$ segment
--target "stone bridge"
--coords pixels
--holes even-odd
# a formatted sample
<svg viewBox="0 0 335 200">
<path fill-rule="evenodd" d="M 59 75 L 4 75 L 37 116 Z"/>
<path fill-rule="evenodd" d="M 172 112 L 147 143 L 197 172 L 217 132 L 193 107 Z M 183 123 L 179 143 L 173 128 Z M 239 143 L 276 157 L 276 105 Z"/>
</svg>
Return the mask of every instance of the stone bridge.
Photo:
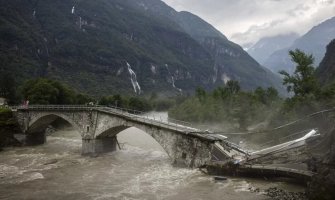
<svg viewBox="0 0 335 200">
<path fill-rule="evenodd" d="M 34 145 L 46 143 L 45 129 L 59 117 L 70 123 L 80 134 L 82 138 L 82 154 L 97 154 L 107 152 L 115 151 L 118 145 L 117 134 L 126 129 L 131 127 L 135 127 L 145 132 L 154 138 L 163 148 L 172 160 L 173 164 L 191 167 L 199 167 L 205 165 L 211 160 L 213 148 L 217 139 L 202 131 L 194 128 L 188 127 L 173 123 L 155 120 L 148 117 L 133 114 L 117 109 L 106 107 L 70 106 L 48 106 L 38 106 L 20 107 L 12 108 L 15 112 L 22 131 L 26 134 L 26 138 L 27 144 L 32 144 Z"/>
<path fill-rule="evenodd" d="M 170 157 L 174 165 L 192 167 L 206 167 L 208 173 L 225 175 L 248 174 L 266 176 L 284 176 L 298 179 L 304 181 L 309 180 L 315 173 L 308 169 L 297 169 L 291 164 L 298 163 L 306 163 L 310 157 L 306 153 L 306 141 L 314 138 L 319 135 L 317 130 L 312 130 L 303 137 L 257 151 L 246 151 L 236 144 L 229 142 L 225 136 L 166 121 L 158 120 L 145 116 L 136 114 L 116 108 L 93 106 L 54 106 L 50 105 L 47 106 L 11 107 L 16 114 L 17 118 L 22 130 L 26 135 L 27 144 L 42 144 L 46 142 L 45 129 L 54 121 L 58 118 L 62 118 L 78 130 L 82 138 L 82 154 L 87 155 L 115 151 L 118 145 L 117 134 L 126 129 L 131 127 L 135 127 L 147 133 L 158 142 Z"/>
</svg>

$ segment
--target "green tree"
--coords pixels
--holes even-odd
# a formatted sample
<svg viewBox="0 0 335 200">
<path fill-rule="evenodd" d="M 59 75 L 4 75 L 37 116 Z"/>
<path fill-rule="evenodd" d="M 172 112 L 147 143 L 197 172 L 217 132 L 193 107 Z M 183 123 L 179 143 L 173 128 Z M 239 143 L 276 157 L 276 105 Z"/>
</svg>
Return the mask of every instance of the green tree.
<svg viewBox="0 0 335 200">
<path fill-rule="evenodd" d="M 294 98 L 299 99 L 305 99 L 312 96 L 316 96 L 319 91 L 319 85 L 317 80 L 315 76 L 315 68 L 313 67 L 314 59 L 312 55 L 307 55 L 302 50 L 297 49 L 294 51 L 289 51 L 289 55 L 290 55 L 293 62 L 296 63 L 296 67 L 295 71 L 293 75 L 291 75 L 284 70 L 279 72 L 280 74 L 284 76 L 284 80 L 283 84 L 286 85 L 288 92 L 294 92 Z"/>
<path fill-rule="evenodd" d="M 1 72 L 0 77 L 0 97 L 3 97 L 7 99 L 10 104 L 18 102 L 17 101 L 16 86 L 16 82 L 12 74 Z"/>
<path fill-rule="evenodd" d="M 198 98 L 200 102 L 204 102 L 206 98 L 207 94 L 205 90 L 203 89 L 204 88 L 198 87 L 195 92 L 196 93 L 196 97 Z"/>
<path fill-rule="evenodd" d="M 136 111 L 147 111 L 151 110 L 151 106 L 147 101 L 147 100 L 141 98 L 135 97 L 131 97 L 129 100 L 129 105 L 128 103 L 129 109 Z"/>
<path fill-rule="evenodd" d="M 259 87 L 254 91 L 254 95 L 255 94 L 257 100 L 264 104 L 268 103 L 267 102 L 267 96 L 266 92 L 263 88 Z"/>
<path fill-rule="evenodd" d="M 112 106 L 121 107 L 127 107 L 127 99 L 118 94 L 115 95 L 105 96 L 100 99 L 99 104 L 102 105 Z"/>
<path fill-rule="evenodd" d="M 50 80 L 46 79 L 37 79 L 33 80 L 30 80 L 25 83 L 23 87 L 22 92 L 24 96 L 25 99 L 30 101 L 31 104 L 57 104 L 57 99 L 59 94 L 59 90 L 51 84 Z"/>
<path fill-rule="evenodd" d="M 25 82 L 21 89 L 23 95 L 26 101 L 27 99 L 32 104 L 84 104 L 90 102 L 87 100 L 91 100 L 89 97 L 82 94 L 78 94 L 72 89 L 66 85 L 57 81 L 43 78 L 39 78 L 37 79 L 29 80 Z"/>
<path fill-rule="evenodd" d="M 79 93 L 80 94 L 76 94 L 75 100 L 75 104 L 81 105 L 86 104 L 90 102 L 94 102 L 94 99 L 89 96 L 85 94 Z"/>
<path fill-rule="evenodd" d="M 226 84 L 226 90 L 227 90 L 229 94 L 233 95 L 238 93 L 240 90 L 240 86 L 238 81 L 233 80 L 229 80 Z"/>
</svg>

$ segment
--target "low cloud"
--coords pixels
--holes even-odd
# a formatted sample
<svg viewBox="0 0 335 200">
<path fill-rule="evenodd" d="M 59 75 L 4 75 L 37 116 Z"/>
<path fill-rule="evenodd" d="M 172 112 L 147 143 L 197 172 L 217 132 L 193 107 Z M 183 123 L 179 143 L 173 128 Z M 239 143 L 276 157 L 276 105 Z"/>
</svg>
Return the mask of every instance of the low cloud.
<svg viewBox="0 0 335 200">
<path fill-rule="evenodd" d="M 213 25 L 230 39 L 239 44 L 244 45 L 256 42 L 263 37 L 292 33 L 304 34 L 314 26 L 327 19 L 335 16 L 335 0 L 254 0 L 168 0 L 162 0 L 179 11 L 184 10 L 189 11 L 201 17 Z"/>
</svg>

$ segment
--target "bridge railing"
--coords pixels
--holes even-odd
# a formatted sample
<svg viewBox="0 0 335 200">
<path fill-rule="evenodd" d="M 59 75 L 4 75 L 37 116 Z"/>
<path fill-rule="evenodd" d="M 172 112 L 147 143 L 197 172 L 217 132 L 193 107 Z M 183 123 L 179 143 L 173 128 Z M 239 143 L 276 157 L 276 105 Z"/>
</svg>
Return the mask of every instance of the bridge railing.
<svg viewBox="0 0 335 200">
<path fill-rule="evenodd" d="M 169 117 L 165 120 L 159 116 L 158 117 L 154 115 L 148 115 L 148 112 L 141 111 L 132 109 L 125 108 L 113 106 L 109 106 L 107 107 L 111 108 L 127 112 L 131 114 L 133 114 L 147 117 L 152 118 L 155 120 L 161 121 L 164 122 L 170 122 L 181 125 L 186 126 L 192 127 L 194 125 L 190 122 L 186 122 L 186 121 L 179 120 Z"/>
<path fill-rule="evenodd" d="M 9 107 L 13 110 L 49 110 L 70 110 L 68 109 L 75 110 L 92 109 L 99 107 L 101 107 L 102 106 L 94 105 L 95 106 L 89 105 L 30 105 L 28 106 L 24 105 L 21 105 L 17 106 L 11 106 Z"/>
<path fill-rule="evenodd" d="M 198 132 L 200 133 L 204 131 L 202 131 L 198 129 L 192 128 L 192 124 L 191 123 L 173 119 L 171 118 L 167 118 L 167 120 L 165 120 L 159 116 L 151 115 L 146 112 L 135 110 L 124 108 L 117 107 L 113 106 L 109 106 L 107 107 L 99 107 L 101 110 L 109 112 L 117 113 L 128 116 L 129 117 L 139 119 L 147 123 L 154 124 L 162 126 L 162 125 L 168 127 L 166 128 L 174 129 L 178 131 L 179 130 L 191 132 Z"/>
</svg>

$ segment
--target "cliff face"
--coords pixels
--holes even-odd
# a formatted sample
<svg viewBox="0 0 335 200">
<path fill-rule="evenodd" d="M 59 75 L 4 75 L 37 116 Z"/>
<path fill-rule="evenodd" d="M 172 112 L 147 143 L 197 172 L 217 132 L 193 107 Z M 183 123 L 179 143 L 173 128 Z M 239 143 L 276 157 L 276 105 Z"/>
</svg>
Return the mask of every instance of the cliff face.
<svg viewBox="0 0 335 200">
<path fill-rule="evenodd" d="M 315 123 L 318 128 L 320 135 L 316 140 L 307 141 L 307 151 L 310 159 L 307 163 L 310 171 L 311 170 L 317 173 L 313 176 L 311 181 L 308 185 L 307 192 L 309 199 L 314 200 L 334 200 L 335 198 L 335 139 L 334 116 L 334 112 L 330 112 L 328 113 L 323 113 L 322 116 L 315 117 L 310 124 Z"/>
<path fill-rule="evenodd" d="M 325 85 L 325 84 L 329 84 L 334 83 L 335 79 L 335 40 L 334 40 L 327 46 L 327 50 L 325 56 L 320 64 L 319 68 L 317 70 L 317 75 L 321 83 Z"/>
<path fill-rule="evenodd" d="M 312 179 L 311 183 L 309 185 L 308 189 L 308 193 L 309 199 L 314 200 L 335 200 L 335 189 L 334 191 L 335 185 L 335 129 L 331 130 L 324 137 L 322 141 L 317 148 L 325 150 L 323 153 L 319 153 L 317 156 L 314 151 L 309 153 L 313 154 L 312 167 L 318 173 Z"/>
</svg>

